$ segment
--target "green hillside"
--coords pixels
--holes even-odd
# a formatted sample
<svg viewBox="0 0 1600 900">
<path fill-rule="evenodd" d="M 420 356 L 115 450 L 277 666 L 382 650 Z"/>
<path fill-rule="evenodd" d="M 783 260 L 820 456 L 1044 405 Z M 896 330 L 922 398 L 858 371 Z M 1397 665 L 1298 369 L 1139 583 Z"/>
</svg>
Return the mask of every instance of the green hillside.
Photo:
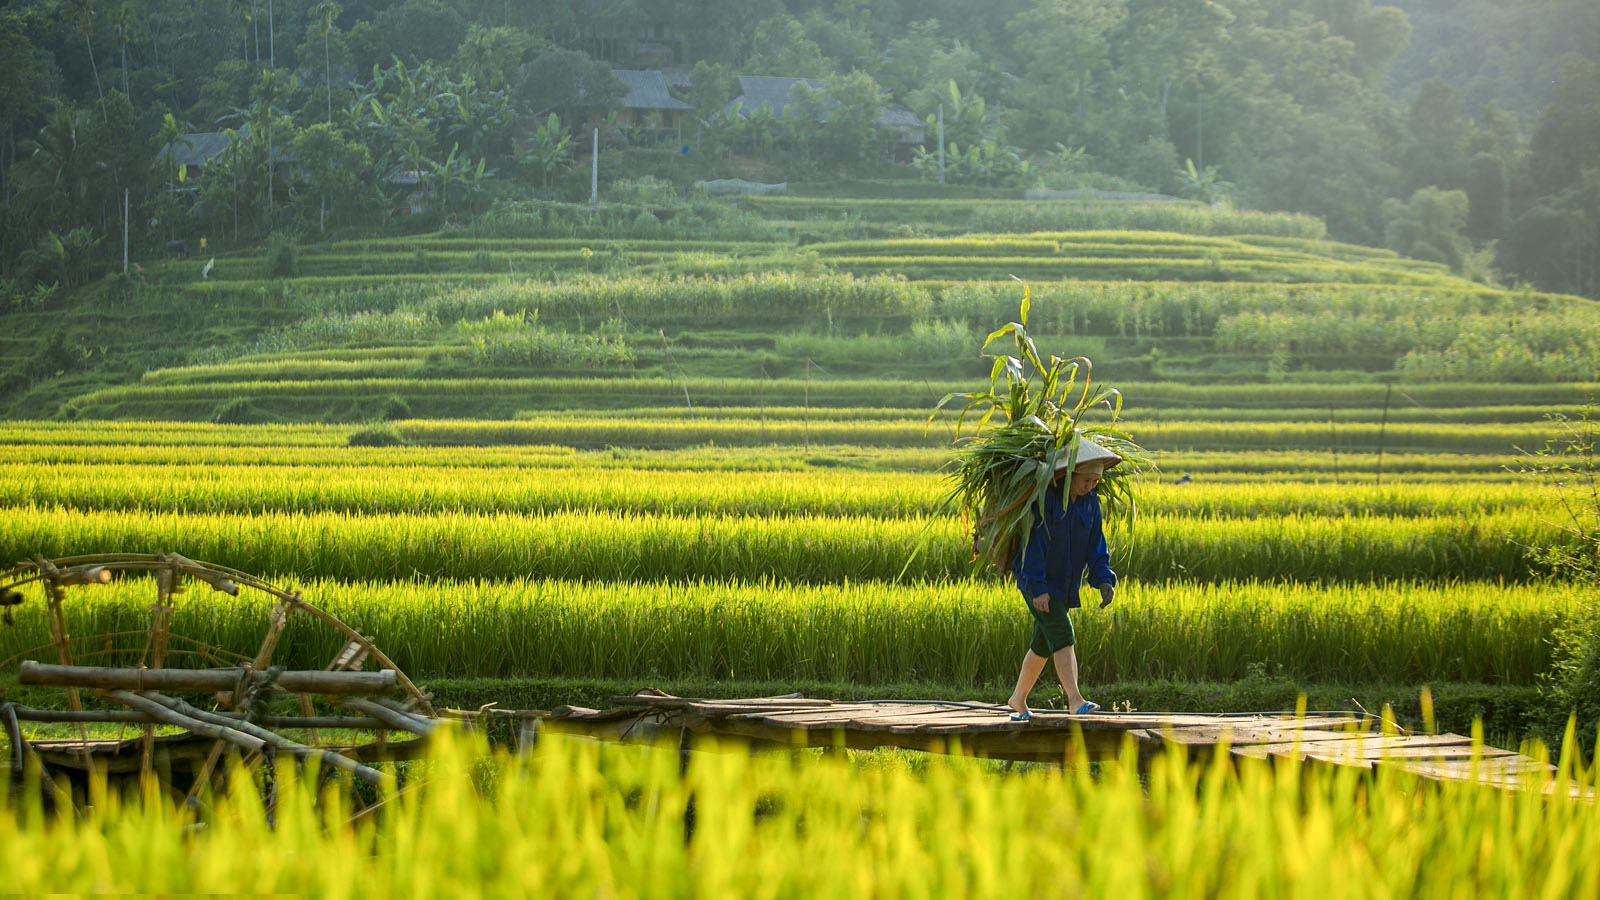
<svg viewBox="0 0 1600 900">
<path fill-rule="evenodd" d="M 301 247 L 278 242 L 207 259 L 170 260 L 60 296 L 38 309 L 7 315 L 3 359 L 6 416 L 26 418 L 124 418 L 214 421 L 357 421 L 414 418 L 507 418 L 537 410 L 786 406 L 928 408 L 937 397 L 988 371 L 976 352 L 983 334 L 1014 316 L 1025 284 L 1032 298 L 1032 328 L 1051 352 L 1094 359 L 1097 377 L 1151 383 L 1304 385 L 1588 382 L 1600 367 L 1600 319 L 1591 300 L 1486 287 L 1451 275 L 1443 266 L 1325 239 L 1312 220 L 1183 204 L 797 198 L 740 200 L 741 215 L 790 216 L 743 221 L 747 238 L 637 236 L 646 227 L 616 224 L 617 237 L 537 236 L 540 216 L 409 238 L 351 239 Z M 968 224 L 1006 220 L 1055 225 L 1047 230 L 942 235 L 921 223 L 954 222 L 958 211 Z M 851 230 L 907 235 L 801 241 L 848 206 L 862 211 Z M 629 207 L 595 212 L 596 226 L 665 214 Z M 1529 396 L 1534 405 L 1581 403 L 1581 388 Z M 1467 390 L 1447 406 L 1481 407 L 1506 401 Z M 703 221 L 734 213 L 729 205 L 697 200 Z"/>
</svg>

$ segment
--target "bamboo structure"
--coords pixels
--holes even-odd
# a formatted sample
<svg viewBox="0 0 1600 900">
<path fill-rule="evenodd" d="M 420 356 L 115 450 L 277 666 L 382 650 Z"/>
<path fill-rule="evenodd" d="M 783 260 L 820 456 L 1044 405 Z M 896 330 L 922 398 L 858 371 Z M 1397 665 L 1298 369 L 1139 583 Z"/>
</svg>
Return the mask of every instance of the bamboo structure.
<svg viewBox="0 0 1600 900">
<path fill-rule="evenodd" d="M 41 709 L 12 702 L 0 692 L 0 725 L 10 743 L 13 776 L 30 762 L 71 772 L 156 773 L 192 800 L 219 776 L 225 754 L 235 754 L 252 767 L 275 755 L 317 761 L 323 769 L 377 784 L 391 777 L 373 763 L 417 756 L 440 724 L 430 698 L 367 636 L 303 599 L 297 591 L 281 588 L 244 572 L 171 553 L 100 554 L 50 559 L 36 557 L 0 574 L 0 618 L 8 625 L 31 613 L 25 588 L 42 587 L 49 643 L 0 662 L 0 669 L 14 669 L 19 685 L 61 688 L 62 708 Z M 261 640 L 252 648 L 220 648 L 195 641 L 182 635 L 182 594 L 195 583 L 239 598 L 263 600 Z M 77 635 L 70 629 L 77 590 L 153 574 L 156 598 L 144 628 L 107 634 Z M 272 661 L 292 620 L 336 634 L 344 643 L 323 669 L 286 669 Z M 77 737 L 48 739 L 30 736 L 24 725 L 70 724 Z M 299 707 L 293 714 L 277 708 L 280 697 Z"/>
</svg>

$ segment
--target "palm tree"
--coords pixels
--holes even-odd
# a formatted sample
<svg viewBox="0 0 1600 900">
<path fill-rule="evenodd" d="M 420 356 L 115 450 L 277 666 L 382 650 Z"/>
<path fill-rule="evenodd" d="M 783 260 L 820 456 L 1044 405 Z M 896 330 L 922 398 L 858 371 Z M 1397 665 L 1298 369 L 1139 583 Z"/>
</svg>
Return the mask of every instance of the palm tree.
<svg viewBox="0 0 1600 900">
<path fill-rule="evenodd" d="M 327 121 L 331 124 L 331 103 L 332 87 L 329 39 L 335 21 L 342 11 L 340 5 L 332 0 L 322 0 L 309 11 L 317 22 L 320 33 L 324 40 L 325 60 L 325 90 L 327 94 Z"/>
<path fill-rule="evenodd" d="M 98 181 L 106 169 L 105 164 L 88 144 L 88 137 L 93 128 L 89 113 L 64 103 L 54 109 L 35 139 L 23 142 L 20 148 L 26 156 L 17 164 L 17 177 L 20 184 L 19 194 L 36 208 L 57 210 L 60 218 L 75 219 L 82 215 Z"/>
<path fill-rule="evenodd" d="M 90 37 L 93 31 L 93 20 L 95 11 L 92 0 L 71 0 L 67 7 L 68 15 L 76 22 L 78 30 L 84 40 L 89 57 L 101 106 L 103 119 L 108 122 L 108 118 L 104 106 L 104 96 Z"/>
<path fill-rule="evenodd" d="M 267 215 L 270 220 L 274 205 L 274 177 L 277 160 L 274 143 L 274 127 L 277 116 L 276 105 L 283 95 L 294 90 L 294 78 L 290 75 L 290 84 L 284 85 L 278 70 L 268 69 L 261 72 L 252 93 L 254 102 L 252 112 L 255 122 L 252 127 L 265 126 L 263 133 L 266 139 L 267 151 Z"/>
<path fill-rule="evenodd" d="M 113 32 L 119 44 L 121 64 L 124 86 L 123 94 L 131 99 L 127 58 L 127 47 L 134 39 L 138 24 L 131 2 L 125 0 L 112 14 L 110 20 Z"/>
</svg>

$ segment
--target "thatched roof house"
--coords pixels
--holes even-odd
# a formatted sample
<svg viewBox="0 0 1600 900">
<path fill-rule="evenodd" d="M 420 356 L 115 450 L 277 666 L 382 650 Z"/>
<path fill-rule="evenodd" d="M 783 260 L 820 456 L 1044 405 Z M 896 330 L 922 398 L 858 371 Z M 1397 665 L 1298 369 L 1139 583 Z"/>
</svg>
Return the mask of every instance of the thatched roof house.
<svg viewBox="0 0 1600 900">
<path fill-rule="evenodd" d="M 741 93 L 725 106 L 725 111 L 737 111 L 742 117 L 763 106 L 767 107 L 775 120 L 782 120 L 793 103 L 792 91 L 795 85 L 802 83 L 815 90 L 826 90 L 826 85 L 818 79 L 768 76 L 742 76 L 738 77 Z M 899 144 L 919 144 L 924 141 L 925 123 L 912 110 L 891 101 L 880 112 L 876 120 L 878 125 L 893 136 Z M 818 121 L 826 121 L 827 113 L 825 108 Z"/>
<path fill-rule="evenodd" d="M 691 110 L 693 106 L 674 97 L 669 93 L 666 79 L 660 70 L 635 70 L 613 69 L 611 73 L 628 87 L 629 92 L 619 103 L 623 109 L 641 112 L 656 111 L 661 112 Z"/>
<path fill-rule="evenodd" d="M 171 153 L 175 164 L 183 170 L 183 179 L 188 180 L 202 173 L 211 162 L 229 148 L 232 140 L 248 141 L 250 136 L 250 125 L 245 125 L 233 132 L 222 131 L 184 134 L 186 142 L 176 142 L 166 145 L 160 155 Z M 278 146 L 273 152 L 273 160 L 280 165 L 292 163 L 294 159 Z"/>
</svg>

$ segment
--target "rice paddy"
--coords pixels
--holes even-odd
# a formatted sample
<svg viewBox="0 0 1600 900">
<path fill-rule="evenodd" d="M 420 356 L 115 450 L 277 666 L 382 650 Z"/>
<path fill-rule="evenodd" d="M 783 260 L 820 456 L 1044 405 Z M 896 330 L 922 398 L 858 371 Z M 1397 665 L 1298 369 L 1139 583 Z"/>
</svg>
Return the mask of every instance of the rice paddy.
<svg viewBox="0 0 1600 900">
<path fill-rule="evenodd" d="M 123 802 L 109 796 L 80 813 L 53 820 L 34 812 L 0 818 L 0 859 L 20 893 L 227 893 L 246 883 L 259 892 L 328 896 L 602 896 L 1011 897 L 1017 892 L 1138 898 L 1196 894 L 1232 897 L 1415 898 L 1518 895 L 1593 896 L 1600 884 L 1600 816 L 1594 803 L 1559 799 L 1573 785 L 1593 786 L 1594 773 L 1565 759 L 1557 778 L 1514 793 L 1461 784 L 1428 783 L 1384 766 L 1375 776 L 1258 763 L 1194 765 L 1163 755 L 1143 775 L 1133 753 L 1099 770 L 998 772 L 982 762 L 885 756 L 861 760 L 704 752 L 682 764 L 673 751 L 549 740 L 527 758 L 477 756 L 461 745 L 444 747 L 404 792 L 386 791 L 377 809 L 351 823 L 348 804 L 285 769 L 267 808 L 247 777 L 238 777 L 201 828 L 187 828 L 197 817 L 163 802 Z"/>
<path fill-rule="evenodd" d="M 1117 602 L 1075 613 L 1085 693 L 1111 704 L 1134 695 L 1215 712 L 1212 689 L 1267 684 L 1290 705 L 1296 692 L 1413 698 L 1431 684 L 1457 723 L 1481 713 L 1499 744 L 1529 736 L 1555 636 L 1592 602 L 1592 588 L 1546 577 L 1531 548 L 1563 544 L 1564 494 L 1518 473 L 1564 417 L 1579 417 L 1600 390 L 1600 320 L 1591 301 L 1476 285 L 1433 265 L 1328 240 L 1318 220 L 1201 207 L 786 198 L 742 200 L 763 231 L 740 240 L 533 236 L 511 218 L 475 233 L 302 247 L 295 277 L 269 280 L 260 255 L 224 256 L 204 283 L 160 266 L 93 322 L 119 334 L 207 334 L 192 347 L 163 346 L 116 383 L 59 381 L 57 397 L 0 424 L 0 558 L 168 550 L 286 583 L 369 635 L 417 679 L 450 681 L 465 707 L 515 695 L 514 684 L 577 685 L 845 685 L 868 694 L 907 684 L 948 699 L 1000 700 L 1028 638 L 1029 620 L 1005 573 L 973 569 L 968 524 L 943 514 L 956 421 L 931 406 L 984 380 L 981 337 L 1017 314 L 1017 275 L 1030 280 L 1033 333 L 1047 352 L 1095 358 L 1094 377 L 1123 391 L 1122 423 L 1160 464 L 1139 483 L 1139 522 L 1111 535 Z M 352 827 L 345 796 L 278 774 L 270 820 L 252 784 L 205 807 L 203 829 L 165 803 L 100 799 L 87 809 L 0 816 L 0 844 L 16 891 L 376 893 L 890 896 L 1073 894 L 1399 897 L 1600 894 L 1593 806 L 1404 777 L 1145 760 L 1063 771 L 876 754 L 819 758 L 676 753 L 543 740 L 530 757 L 464 760 L 459 744 L 407 772 L 412 787 Z M 243 653 L 260 643 L 265 611 L 242 599 L 196 588 L 178 598 L 177 631 Z M 148 615 L 151 585 L 132 577 L 72 594 L 80 634 L 136 630 Z M 0 635 L 0 657 L 26 656 L 51 640 L 40 604 L 24 604 Z M 289 630 L 279 662 L 319 669 L 340 649 L 334 636 Z M 538 333 L 563 352 L 493 358 L 475 340 Z M 1593 772 L 1568 759 L 1564 771 L 1593 785 Z"/>
</svg>

